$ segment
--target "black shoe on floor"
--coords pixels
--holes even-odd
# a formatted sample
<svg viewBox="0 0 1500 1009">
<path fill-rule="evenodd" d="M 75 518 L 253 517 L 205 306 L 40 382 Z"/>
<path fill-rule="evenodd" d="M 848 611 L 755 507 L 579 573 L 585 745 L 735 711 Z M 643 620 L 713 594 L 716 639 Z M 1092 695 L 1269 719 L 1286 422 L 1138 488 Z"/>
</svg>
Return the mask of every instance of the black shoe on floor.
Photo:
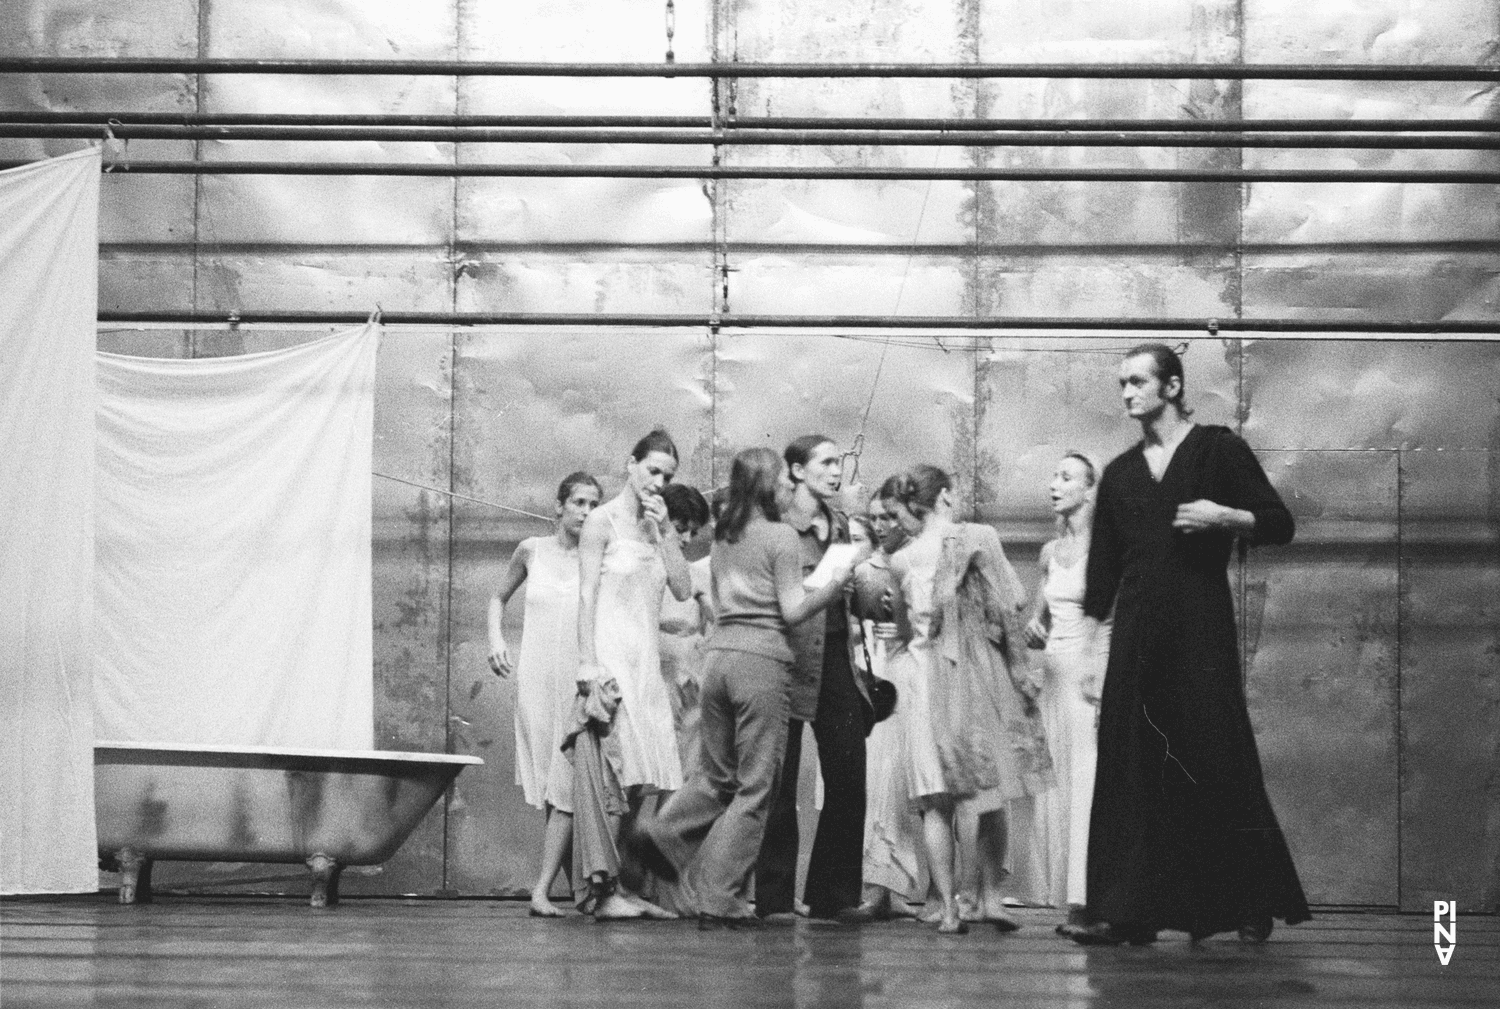
<svg viewBox="0 0 1500 1009">
<path fill-rule="evenodd" d="M 1082 945 L 1108 945 L 1115 946 L 1127 943 L 1136 946 L 1150 945 L 1156 941 L 1156 931 L 1137 927 L 1113 926 L 1104 922 L 1100 922 L 1070 930 L 1067 934 L 1073 941 Z"/>
<path fill-rule="evenodd" d="M 712 931 L 724 929 L 733 930 L 761 930 L 765 925 L 760 918 L 753 915 L 747 916 L 722 916 L 705 913 L 701 913 L 698 917 L 698 922 L 697 926 L 699 931 Z"/>
<path fill-rule="evenodd" d="M 1242 925 L 1238 931 L 1238 937 L 1241 943 L 1256 945 L 1265 943 L 1272 932 L 1274 925 L 1274 921 L 1270 916 Z"/>
<path fill-rule="evenodd" d="M 859 925 L 889 920 L 892 916 L 889 905 L 872 902 L 866 902 L 854 907 L 845 908 L 837 912 L 834 918 L 842 924 Z"/>
</svg>

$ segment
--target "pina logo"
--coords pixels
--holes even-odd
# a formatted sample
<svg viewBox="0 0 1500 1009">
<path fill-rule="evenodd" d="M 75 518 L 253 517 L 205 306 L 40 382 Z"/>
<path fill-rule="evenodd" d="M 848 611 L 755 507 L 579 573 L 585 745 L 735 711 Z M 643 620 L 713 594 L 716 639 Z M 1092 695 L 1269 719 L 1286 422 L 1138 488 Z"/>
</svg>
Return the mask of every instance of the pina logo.
<svg viewBox="0 0 1500 1009">
<path fill-rule="evenodd" d="M 1434 944 L 1440 964 L 1447 966 L 1456 947 L 1456 901 L 1434 901 Z M 1446 915 L 1446 925 L 1443 923 Z"/>
</svg>

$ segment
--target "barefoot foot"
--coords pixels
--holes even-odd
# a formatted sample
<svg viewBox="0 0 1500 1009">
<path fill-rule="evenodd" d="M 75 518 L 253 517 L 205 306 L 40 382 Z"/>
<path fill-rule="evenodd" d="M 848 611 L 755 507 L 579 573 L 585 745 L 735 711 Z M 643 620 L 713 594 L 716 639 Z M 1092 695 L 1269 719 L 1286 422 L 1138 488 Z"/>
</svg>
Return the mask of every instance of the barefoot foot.
<svg viewBox="0 0 1500 1009">
<path fill-rule="evenodd" d="M 545 894 L 532 893 L 529 904 L 529 916 L 543 918 L 558 918 L 565 917 L 565 912 L 550 901 Z"/>
</svg>

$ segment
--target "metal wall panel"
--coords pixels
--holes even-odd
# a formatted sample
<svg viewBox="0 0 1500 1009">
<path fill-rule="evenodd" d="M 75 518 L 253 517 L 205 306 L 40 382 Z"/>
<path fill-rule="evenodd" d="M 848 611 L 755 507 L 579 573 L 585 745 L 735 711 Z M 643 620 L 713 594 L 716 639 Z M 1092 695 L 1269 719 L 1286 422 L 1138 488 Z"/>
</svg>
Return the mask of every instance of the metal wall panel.
<svg viewBox="0 0 1500 1009">
<path fill-rule="evenodd" d="M 1493 186 L 1378 184 L 1256 184 L 1249 186 L 1245 214 L 1245 314 L 1276 317 L 1441 319 L 1496 279 L 1494 256 L 1441 248 L 1445 243 L 1490 242 L 1500 226 Z M 1500 37 L 1500 21 L 1490 0 L 1451 0 L 1428 4 L 1299 5 L 1288 0 L 1254 0 L 1244 5 L 1245 62 L 1289 63 L 1306 62 L 1474 63 L 1485 61 Z M 1469 84 L 1328 81 L 1245 81 L 1243 88 L 1245 117 L 1273 117 L 1287 114 L 1319 118 L 1457 118 L 1493 116 L 1493 99 Z M 1349 150 L 1245 151 L 1246 167 L 1404 168 L 1433 167 L 1461 169 L 1493 164 L 1493 154 L 1469 151 L 1383 151 Z"/>
<path fill-rule="evenodd" d="M 113 173 L 103 178 L 100 205 L 101 269 L 99 299 L 102 308 L 154 307 L 165 300 L 170 308 L 191 308 L 192 277 L 179 258 L 156 263 L 155 245 L 191 242 L 195 229 L 194 200 L 196 181 L 192 177 L 154 176 L 128 178 Z M 121 0 L 106 7 L 90 0 L 14 0 L 0 6 L 0 54 L 19 56 L 194 56 L 198 45 L 197 0 Z M 0 107 L 21 111 L 108 110 L 124 108 L 161 112 L 190 112 L 196 108 L 197 80 L 181 75 L 27 75 L 0 75 Z M 137 141 L 107 145 L 106 158 L 116 161 L 191 159 L 193 144 L 168 141 Z M 80 149 L 83 141 L 0 139 L 0 159 L 40 159 Z"/>
<path fill-rule="evenodd" d="M 612 496 L 622 486 L 624 462 L 635 442 L 655 425 L 664 426 L 676 439 L 683 460 L 676 479 L 707 489 L 711 486 L 711 361 L 708 338 L 701 333 L 531 330 L 477 333 L 457 338 L 453 457 L 455 491 L 550 517 L 559 479 L 577 468 L 594 473 Z M 449 697 L 452 751 L 483 756 L 487 765 L 467 772 L 455 785 L 449 814 L 448 885 L 465 893 L 525 893 L 535 878 L 544 820 L 526 805 L 514 780 L 514 679 L 498 679 L 487 666 L 486 607 L 518 541 L 550 531 L 547 523 L 460 501 L 456 513 L 452 594 L 452 670 Z M 523 592 L 508 606 L 507 640 L 520 641 Z"/>
<path fill-rule="evenodd" d="M 1245 342 L 1246 437 L 1255 448 L 1375 449 L 1437 450 L 1443 448 L 1494 448 L 1495 389 L 1500 388 L 1500 342 L 1445 342 L 1259 340 Z"/>
<path fill-rule="evenodd" d="M 1457 899 L 1462 910 L 1494 910 L 1500 906 L 1500 663 L 1500 411 L 1492 383 L 1486 397 L 1466 400 L 1491 426 L 1488 451 L 1428 451 L 1403 453 L 1401 701 L 1403 753 L 1401 781 L 1401 902 L 1404 910 L 1425 911 L 1435 899 Z"/>
<path fill-rule="evenodd" d="M 728 463 L 737 450 L 758 445 L 780 450 L 794 437 L 815 432 L 825 434 L 847 449 L 852 446 L 868 407 L 864 451 L 859 464 L 859 479 L 869 490 L 903 467 L 922 460 L 945 468 L 956 477 L 965 501 L 973 480 L 974 395 L 973 354 L 961 348 L 946 353 L 932 344 L 911 345 L 897 337 L 887 344 L 878 337 L 847 338 L 750 333 L 721 336 L 717 344 L 714 428 L 717 482 L 727 481 Z"/>
<path fill-rule="evenodd" d="M 432 178 L 225 176 L 203 176 L 198 217 L 202 272 L 213 281 L 200 284 L 198 304 L 203 311 L 230 310 L 249 305 L 296 310 L 370 308 L 377 303 L 442 310 L 451 307 L 451 275 L 434 265 L 435 251 L 447 248 L 453 235 L 452 180 Z M 213 57 L 454 59 L 458 49 L 454 6 L 414 6 L 389 0 L 309 4 L 296 0 L 216 2 L 204 4 L 203 55 Z M 202 97 L 203 112 L 453 113 L 457 85 L 451 77 L 209 76 Z M 200 146 L 204 160 L 354 160 L 452 163 L 452 144 L 345 142 L 205 142 Z M 382 246 L 417 246 L 405 255 L 365 254 Z M 301 255 L 298 246 L 322 246 L 336 255 Z M 251 247 L 255 255 L 214 248 L 221 243 Z"/>
<path fill-rule="evenodd" d="M 973 297 L 977 312 L 988 315 L 1180 315 L 1212 317 L 1236 314 L 1237 262 L 1229 253 L 1238 237 L 1238 199 L 1233 186 L 1164 183 L 989 182 L 977 186 L 975 214 L 978 244 L 1023 247 L 983 257 Z M 1169 3 L 1137 4 L 1082 3 L 1061 7 L 1009 2 L 977 4 L 977 59 L 987 62 L 1041 62 L 1232 61 L 1239 56 L 1234 4 L 1177 0 Z M 976 114 L 997 117 L 1223 118 L 1238 108 L 1216 81 L 986 80 L 977 84 Z M 1237 167 L 1216 151 L 1200 149 L 1062 147 L 1058 148 L 998 148 L 973 152 L 975 163 L 998 167 L 1103 168 Z"/>
<path fill-rule="evenodd" d="M 1045 492 L 1058 458 L 1071 449 L 1091 452 L 1102 465 L 1140 439 L 1139 428 L 1125 417 L 1119 394 L 1118 371 L 1123 356 L 1142 336 L 1131 334 L 1105 338 L 991 340 L 991 349 L 980 357 L 978 383 L 979 515 L 987 521 L 1030 525 L 1025 536 L 1037 542 L 1050 537 L 1051 512 Z M 1205 338 L 1186 341 L 1187 400 L 1198 423 L 1234 425 L 1238 398 L 1238 354 L 1236 342 Z M 1163 336 L 1163 342 L 1182 344 L 1181 336 Z"/>
<path fill-rule="evenodd" d="M 1398 727 L 1397 458 L 1395 452 L 1259 451 L 1258 458 L 1298 519 L 1297 538 L 1291 546 L 1252 550 L 1240 587 L 1239 611 L 1243 629 L 1247 697 L 1268 789 L 1309 900 L 1315 903 L 1398 904 Z"/>
<path fill-rule="evenodd" d="M 457 311 L 610 313 L 621 312 L 667 313 L 708 312 L 714 304 L 715 292 L 710 254 L 706 246 L 701 254 L 646 249 L 562 252 L 552 250 L 465 252 L 454 268 L 457 288 L 454 307 Z"/>
<path fill-rule="evenodd" d="M 447 751 L 447 691 L 450 648 L 449 596 L 451 592 L 450 505 L 446 497 L 377 476 L 373 483 L 373 525 L 375 742 L 378 749 L 439 753 Z M 448 488 L 451 479 L 452 345 L 448 334 L 405 333 L 384 335 L 376 366 L 374 472 L 438 488 Z M 432 893 L 444 887 L 446 809 L 439 803 L 378 876 L 357 876 L 343 885 L 351 892 Z"/>
<path fill-rule="evenodd" d="M 730 258 L 730 304 L 734 311 L 755 314 L 841 314 L 881 316 L 898 312 L 902 315 L 960 315 L 968 313 L 967 292 L 972 274 L 972 258 L 954 256 L 864 255 L 836 252 L 812 255 L 804 249 L 788 248 L 777 253 Z"/>
<path fill-rule="evenodd" d="M 966 314 L 972 311 L 974 216 L 971 183 L 789 180 L 779 181 L 726 180 L 717 185 L 723 233 L 730 244 L 729 305 L 734 311 L 751 313 Z M 960 0 L 917 0 L 876 4 L 855 0 L 810 5 L 783 0 L 758 0 L 729 6 L 731 54 L 742 60 L 961 62 L 972 57 L 972 35 L 966 29 L 970 5 Z M 973 114 L 972 87 L 964 82 L 936 80 L 786 79 L 754 78 L 727 84 L 722 99 L 741 116 L 960 117 Z M 803 166 L 874 165 L 911 168 L 960 167 L 970 164 L 968 151 L 944 147 L 731 147 L 722 152 L 725 165 L 780 164 Z M 940 255 L 926 255 L 927 246 L 944 246 Z"/>
</svg>

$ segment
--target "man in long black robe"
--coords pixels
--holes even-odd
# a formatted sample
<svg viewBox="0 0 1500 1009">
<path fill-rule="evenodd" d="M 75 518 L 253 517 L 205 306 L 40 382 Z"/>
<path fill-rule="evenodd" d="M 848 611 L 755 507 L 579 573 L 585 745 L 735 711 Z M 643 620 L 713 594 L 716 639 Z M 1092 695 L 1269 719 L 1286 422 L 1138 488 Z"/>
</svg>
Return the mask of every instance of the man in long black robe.
<svg viewBox="0 0 1500 1009">
<path fill-rule="evenodd" d="M 1092 809 L 1087 875 L 1088 911 L 1096 940 L 1149 942 L 1160 928 L 1183 930 L 1197 937 L 1239 928 L 1244 939 L 1264 939 L 1274 917 L 1293 924 L 1309 917 L 1304 893 L 1266 793 L 1241 677 L 1236 626 L 1226 569 L 1236 532 L 1253 544 L 1284 544 L 1293 538 L 1294 521 L 1246 443 L 1226 428 L 1188 425 L 1182 405 L 1180 361 L 1175 385 L 1153 365 L 1179 423 L 1148 465 L 1152 431 L 1126 389 L 1127 407 L 1142 423 L 1148 438 L 1109 463 L 1100 482 L 1087 570 L 1085 615 L 1103 621 L 1114 605 L 1114 626 L 1101 703 L 1097 773 Z M 1122 369 L 1122 390 L 1131 365 L 1141 357 L 1134 352 Z"/>
</svg>

